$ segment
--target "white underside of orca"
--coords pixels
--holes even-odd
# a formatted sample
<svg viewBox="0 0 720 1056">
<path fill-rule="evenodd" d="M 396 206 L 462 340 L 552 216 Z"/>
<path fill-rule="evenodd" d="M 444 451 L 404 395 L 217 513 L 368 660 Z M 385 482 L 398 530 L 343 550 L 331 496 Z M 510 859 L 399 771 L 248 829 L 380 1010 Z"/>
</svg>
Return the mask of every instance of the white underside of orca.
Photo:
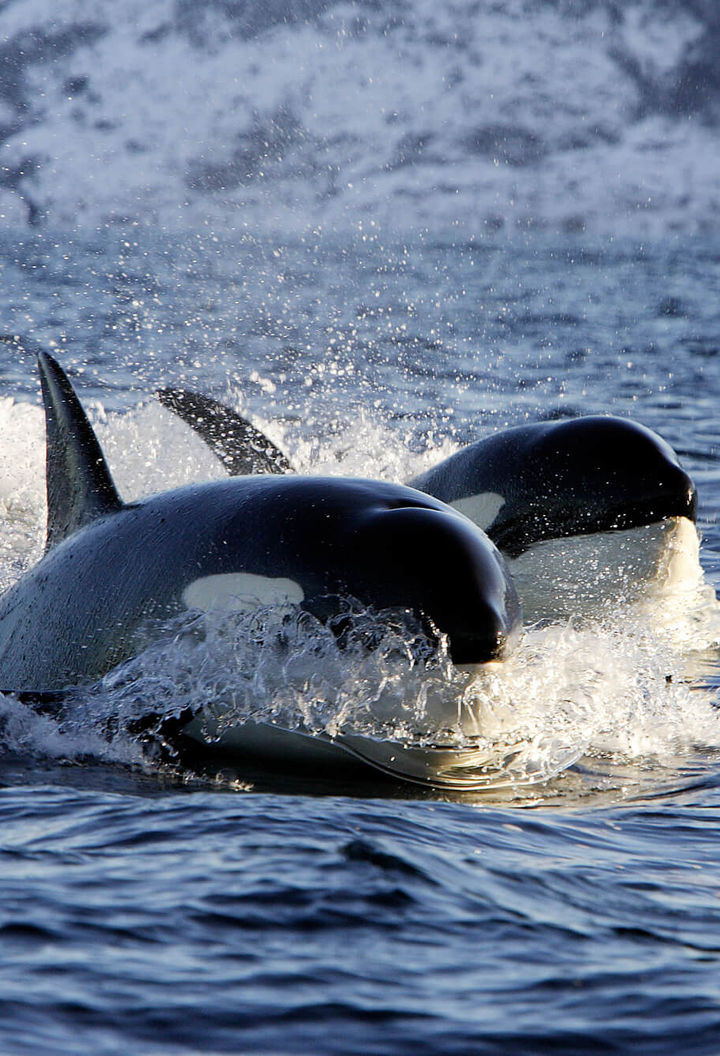
<svg viewBox="0 0 720 1056">
<path fill-rule="evenodd" d="M 182 732 L 200 743 L 257 760 L 282 764 L 295 763 L 322 773 L 331 768 L 337 772 L 347 768 L 349 756 L 394 778 L 418 784 L 457 790 L 472 790 L 490 786 L 496 788 L 512 785 L 517 778 L 511 769 L 521 751 L 517 744 L 494 744 L 490 751 L 487 747 L 415 746 L 357 735 L 341 735 L 311 734 L 262 723 L 250 722 L 220 730 L 207 710 L 188 724 Z M 569 743 L 564 754 L 560 751 L 555 764 L 559 770 L 574 761 L 578 754 L 577 746 Z M 531 768 L 525 767 L 523 777 L 525 784 L 544 779 L 548 775 L 540 769 L 535 777 Z"/>
<path fill-rule="evenodd" d="M 643 599 L 650 605 L 694 588 L 702 574 L 699 562 L 699 537 L 694 523 L 686 518 L 668 518 L 660 522 L 636 528 L 547 540 L 537 543 L 516 559 L 507 559 L 521 601 L 525 623 L 581 616 L 590 617 L 607 613 L 608 609 Z"/>
</svg>

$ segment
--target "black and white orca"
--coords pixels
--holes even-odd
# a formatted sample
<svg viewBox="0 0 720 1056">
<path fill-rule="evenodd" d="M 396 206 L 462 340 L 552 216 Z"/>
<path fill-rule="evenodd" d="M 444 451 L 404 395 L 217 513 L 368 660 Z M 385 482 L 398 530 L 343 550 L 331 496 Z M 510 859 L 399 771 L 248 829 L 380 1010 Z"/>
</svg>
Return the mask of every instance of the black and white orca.
<svg viewBox="0 0 720 1056">
<path fill-rule="evenodd" d="M 518 635 L 521 619 L 516 593 L 502 557 L 486 535 L 447 505 L 406 486 L 368 480 L 274 475 L 239 476 L 181 488 L 126 505 L 121 501 L 95 434 L 66 375 L 50 355 L 40 354 L 39 362 L 46 415 L 48 524 L 46 555 L 0 598 L 0 690 L 39 696 L 94 682 L 131 657 L 175 617 L 186 611 L 249 611 L 259 606 L 296 606 L 325 622 L 337 615 L 339 599 L 350 597 L 392 619 L 412 616 L 432 635 L 445 635 L 454 662 L 481 663 L 503 657 Z M 256 750 L 264 735 L 255 728 L 245 738 Z M 402 774 L 402 761 L 384 767 Z"/>
<path fill-rule="evenodd" d="M 511 427 L 465 448 L 408 483 L 450 504 L 487 532 L 507 559 L 528 621 L 550 616 L 564 617 L 613 610 L 619 603 L 636 601 L 655 589 L 659 592 L 698 579 L 697 491 L 671 447 L 658 435 L 635 421 L 607 416 L 588 416 Z"/>
<path fill-rule="evenodd" d="M 465 447 L 430 470 L 409 481 L 409 485 L 458 509 L 488 534 L 506 558 L 518 590 L 526 620 L 584 615 L 642 597 L 648 590 L 698 579 L 697 490 L 672 449 L 660 436 L 635 421 L 607 416 L 587 416 L 570 419 L 538 422 L 507 429 Z M 245 436 L 249 423 L 230 409 L 203 395 L 171 388 L 160 393 L 160 400 L 199 433 L 232 472 L 249 457 Z M 262 439 L 277 472 L 288 472 L 289 461 L 266 437 Z"/>
</svg>

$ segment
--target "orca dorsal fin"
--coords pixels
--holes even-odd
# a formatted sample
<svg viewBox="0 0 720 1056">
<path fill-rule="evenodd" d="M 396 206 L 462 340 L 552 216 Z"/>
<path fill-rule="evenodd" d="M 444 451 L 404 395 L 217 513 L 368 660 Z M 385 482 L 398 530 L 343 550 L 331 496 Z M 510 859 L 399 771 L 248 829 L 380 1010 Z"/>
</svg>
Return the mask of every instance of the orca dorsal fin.
<svg viewBox="0 0 720 1056">
<path fill-rule="evenodd" d="M 184 421 L 202 438 L 225 467 L 230 476 L 292 473 L 292 468 L 287 458 L 273 442 L 248 421 L 232 409 L 210 397 L 188 390 L 176 388 L 165 388 L 155 393 L 160 402 Z"/>
<path fill-rule="evenodd" d="M 47 353 L 39 352 L 38 359 L 46 421 L 46 481 L 48 509 L 46 551 L 94 519 L 119 510 L 124 506 L 115 487 L 97 438 L 69 380 L 59 364 Z"/>
</svg>

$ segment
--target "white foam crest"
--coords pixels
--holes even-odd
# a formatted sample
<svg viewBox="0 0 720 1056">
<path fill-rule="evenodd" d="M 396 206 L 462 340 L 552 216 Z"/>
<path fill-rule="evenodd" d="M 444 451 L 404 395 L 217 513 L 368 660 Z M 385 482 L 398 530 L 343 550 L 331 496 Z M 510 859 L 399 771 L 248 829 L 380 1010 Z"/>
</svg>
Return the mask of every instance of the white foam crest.
<svg viewBox="0 0 720 1056">
<path fill-rule="evenodd" d="M 551 748 L 558 741 L 576 746 L 577 755 L 615 756 L 636 762 L 651 757 L 669 760 L 701 746 L 720 746 L 720 713 L 713 705 L 713 694 L 694 685 L 688 678 L 688 658 L 630 613 L 623 615 L 613 626 L 589 623 L 575 627 L 572 621 L 528 630 L 520 649 L 501 665 L 480 675 L 464 693 L 467 731 L 473 722 L 480 736 L 491 739 L 500 735 Z"/>
<path fill-rule="evenodd" d="M 45 478 L 45 438 L 43 414 L 40 408 L 26 403 L 16 403 L 12 398 L 0 398 L 0 435 L 2 442 L 0 455 L 0 591 L 9 585 L 42 554 L 46 515 Z"/>
<path fill-rule="evenodd" d="M 352 421 L 335 422 L 330 433 L 308 440 L 302 439 L 286 444 L 294 466 L 299 472 L 323 475 L 335 475 L 367 477 L 403 484 L 457 451 L 459 445 L 446 438 L 436 443 L 433 436 L 428 437 L 426 449 L 420 454 L 410 449 L 407 435 L 380 420 L 369 411 L 360 408 Z"/>
<path fill-rule="evenodd" d="M 108 729 L 95 721 L 87 721 L 90 716 L 82 715 L 81 721 L 64 721 L 53 716 L 40 713 L 11 694 L 0 694 L 0 752 L 34 756 L 46 759 L 80 761 L 88 758 L 106 762 L 117 762 L 126 765 L 139 765 L 143 763 L 143 754 L 139 742 L 120 728 L 114 736 L 109 736 Z"/>
<path fill-rule="evenodd" d="M 694 525 L 686 519 L 680 519 L 669 538 L 669 545 L 661 563 L 654 591 L 650 590 L 636 601 L 633 610 L 640 624 L 650 626 L 655 634 L 670 647 L 687 656 L 689 661 L 693 654 L 717 649 L 720 644 L 720 606 L 714 588 L 706 579 L 700 563 L 700 537 Z"/>
<path fill-rule="evenodd" d="M 98 682 L 97 692 L 109 702 L 110 711 L 134 721 L 150 710 L 167 717 L 209 706 L 219 730 L 250 720 L 314 734 L 350 733 L 411 740 L 416 743 L 447 737 L 447 722 L 457 720 L 456 691 L 468 681 L 468 675 L 453 670 L 444 648 L 435 651 L 418 627 L 389 625 L 384 617 L 350 602 L 331 627 L 298 609 L 257 608 L 253 613 L 225 613 L 187 614 L 167 626 L 164 638 Z"/>
<path fill-rule="evenodd" d="M 127 412 L 107 415 L 99 403 L 90 404 L 91 418 L 115 480 L 124 498 L 131 501 L 148 494 L 187 484 L 226 477 L 226 470 L 199 435 L 175 415 L 154 400 Z M 434 437 L 429 437 L 427 449 L 421 454 L 411 452 L 405 435 L 361 407 L 353 419 L 326 424 L 313 437 L 298 436 L 293 423 L 280 420 L 267 421 L 252 414 L 253 424 L 283 450 L 298 473 L 317 475 L 370 477 L 386 481 L 404 482 L 455 452 L 459 446 L 446 438 L 433 448 Z"/>
<path fill-rule="evenodd" d="M 155 401 L 150 401 L 128 412 L 106 415 L 100 404 L 91 405 L 93 421 L 103 451 L 119 490 L 126 501 L 133 501 L 153 493 L 192 483 L 225 477 L 226 473 L 221 464 L 201 438 L 178 418 Z"/>
</svg>

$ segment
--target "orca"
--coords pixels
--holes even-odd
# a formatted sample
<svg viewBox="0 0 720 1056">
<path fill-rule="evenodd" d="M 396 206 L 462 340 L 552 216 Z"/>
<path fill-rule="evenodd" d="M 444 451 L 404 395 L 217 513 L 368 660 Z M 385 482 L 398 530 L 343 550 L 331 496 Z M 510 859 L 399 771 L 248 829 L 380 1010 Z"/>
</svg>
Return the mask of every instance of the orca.
<svg viewBox="0 0 720 1056">
<path fill-rule="evenodd" d="M 698 495 L 691 479 L 680 466 L 674 451 L 661 437 L 635 421 L 606 416 L 585 416 L 577 418 L 534 423 L 510 428 L 468 446 L 408 483 L 412 486 L 454 505 L 487 531 L 504 554 L 516 558 L 537 543 L 549 539 L 615 530 L 625 530 L 655 523 L 667 517 L 684 517 L 695 521 Z"/>
<path fill-rule="evenodd" d="M 695 581 L 699 573 L 696 488 L 671 447 L 659 435 L 635 421 L 611 416 L 585 416 L 532 423 L 507 429 L 466 446 L 431 469 L 409 481 L 409 485 L 456 508 L 486 532 L 506 558 L 528 621 L 590 615 L 645 596 L 654 585 L 661 590 Z M 243 456 L 245 419 L 208 397 L 175 389 L 164 391 L 161 401 L 197 431 L 229 468 Z M 276 472 L 287 472 L 288 459 L 274 445 Z"/>
<path fill-rule="evenodd" d="M 46 555 L 0 598 L 0 689 L 40 700 L 72 687 L 90 685 L 132 657 L 183 612 L 251 611 L 259 606 L 296 607 L 327 623 L 343 611 L 341 601 L 348 597 L 392 620 L 417 619 L 430 636 L 446 638 L 453 662 L 478 664 L 501 658 L 512 648 L 521 627 L 520 604 L 503 558 L 485 534 L 449 506 L 406 486 L 356 478 L 308 477 L 271 474 L 236 476 L 180 488 L 125 505 L 121 500 L 96 437 L 68 377 L 49 354 L 38 355 L 46 417 L 48 526 Z M 401 774 L 403 762 L 387 763 L 383 758 L 372 763 Z M 341 747 L 364 758 L 365 747 L 348 744 Z M 256 729 L 245 738 L 258 751 Z M 265 733 L 275 743 L 278 733 Z"/>
</svg>

